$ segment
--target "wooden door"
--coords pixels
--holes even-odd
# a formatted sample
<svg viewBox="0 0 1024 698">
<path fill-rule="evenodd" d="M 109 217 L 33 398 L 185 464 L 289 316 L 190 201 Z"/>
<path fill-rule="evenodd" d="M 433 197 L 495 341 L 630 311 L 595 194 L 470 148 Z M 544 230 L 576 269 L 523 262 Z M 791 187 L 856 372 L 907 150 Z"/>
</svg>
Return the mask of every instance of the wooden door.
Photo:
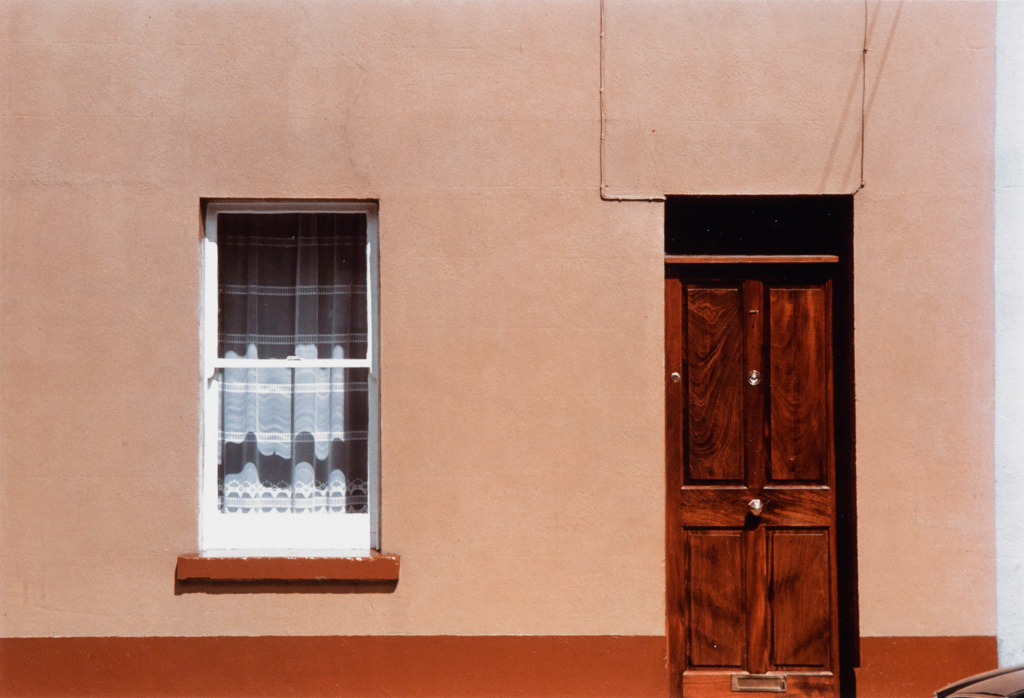
<svg viewBox="0 0 1024 698">
<path fill-rule="evenodd" d="M 838 664 L 832 342 L 832 281 L 826 269 L 801 268 L 796 274 L 762 265 L 734 269 L 732 273 L 686 265 L 666 278 L 666 362 L 668 502 L 668 611 L 673 694 L 697 698 L 751 692 L 811 696 L 838 695 Z"/>
</svg>

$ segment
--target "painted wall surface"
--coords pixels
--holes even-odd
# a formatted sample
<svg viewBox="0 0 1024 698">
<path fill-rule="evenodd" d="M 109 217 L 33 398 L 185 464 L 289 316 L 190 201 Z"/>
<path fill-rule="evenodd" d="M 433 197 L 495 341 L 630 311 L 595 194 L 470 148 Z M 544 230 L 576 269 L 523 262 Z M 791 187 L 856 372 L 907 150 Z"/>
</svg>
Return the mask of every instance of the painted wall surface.
<svg viewBox="0 0 1024 698">
<path fill-rule="evenodd" d="M 857 456 L 861 632 L 867 635 L 991 635 L 995 626 L 992 450 L 993 342 L 992 306 L 994 3 L 898 3 L 882 2 L 869 5 L 865 142 L 865 187 L 855 197 L 855 316 Z"/>
<path fill-rule="evenodd" d="M 632 0 L 607 0 L 605 9 L 606 183 L 610 192 L 643 192 L 681 194 L 811 194 L 855 192 L 860 183 L 861 96 L 865 16 L 864 2 L 841 2 L 732 0 L 728 2 L 658 0 L 640 5 Z"/>
<path fill-rule="evenodd" d="M 596 194 L 598 7 L 592 2 L 473 3 L 245 2 L 18 2 L 5 4 L 3 311 L 3 633 L 10 635 L 373 634 L 662 634 L 663 627 L 662 207 L 602 204 Z M 197 549 L 199 197 L 378 198 L 380 214 L 384 549 L 402 556 L 401 582 L 390 595 L 172 595 L 175 556 Z"/>
<path fill-rule="evenodd" d="M 600 4 L 595 0 L 486 3 L 171 2 L 16 2 L 0 6 L 0 330 L 2 635 L 435 634 L 664 634 L 663 206 L 657 203 L 600 201 Z M 854 3 L 609 3 L 606 9 L 606 179 L 609 189 L 666 193 L 850 193 L 860 185 L 860 70 L 865 29 L 869 36 L 864 188 L 855 197 L 859 507 L 862 633 L 869 635 L 993 634 L 991 187 L 992 6 L 981 3 L 868 4 Z M 375 198 L 380 200 L 383 548 L 403 556 L 399 588 L 390 595 L 172 595 L 175 557 L 195 550 L 199 421 L 199 197 Z M 953 552 L 957 573 L 936 574 Z"/>
<path fill-rule="evenodd" d="M 1024 349 L 1024 243 L 1024 81 L 1024 4 L 1001 0 L 997 6 L 995 158 L 996 188 L 995 192 L 996 384 L 995 400 L 996 416 L 995 426 L 997 593 L 999 656 L 1001 666 L 1024 663 L 1024 600 L 1019 593 L 1024 585 L 1024 508 L 1024 435 L 1020 427 L 1024 420 L 1024 383 L 1017 369 Z"/>
</svg>

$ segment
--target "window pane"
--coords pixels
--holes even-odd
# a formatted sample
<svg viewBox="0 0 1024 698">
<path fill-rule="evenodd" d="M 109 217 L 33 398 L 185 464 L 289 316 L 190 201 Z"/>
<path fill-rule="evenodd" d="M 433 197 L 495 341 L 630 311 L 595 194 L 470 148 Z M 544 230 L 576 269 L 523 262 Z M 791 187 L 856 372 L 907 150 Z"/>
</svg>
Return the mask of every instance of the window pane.
<svg viewBox="0 0 1024 698">
<path fill-rule="evenodd" d="M 225 512 L 252 512 L 256 511 L 365 513 L 367 507 L 368 368 L 228 368 L 220 370 L 220 435 L 218 467 L 218 507 Z"/>
<path fill-rule="evenodd" d="M 218 215 L 219 356 L 253 358 L 367 358 L 367 322 L 366 217 L 362 214 L 336 213 L 222 213 Z"/>
</svg>

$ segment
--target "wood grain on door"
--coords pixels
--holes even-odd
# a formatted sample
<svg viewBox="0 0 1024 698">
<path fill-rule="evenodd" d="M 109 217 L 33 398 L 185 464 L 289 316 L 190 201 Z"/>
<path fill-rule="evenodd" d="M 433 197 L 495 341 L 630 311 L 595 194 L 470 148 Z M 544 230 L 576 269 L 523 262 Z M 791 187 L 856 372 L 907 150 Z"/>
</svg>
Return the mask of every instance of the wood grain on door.
<svg viewBox="0 0 1024 698">
<path fill-rule="evenodd" d="M 673 694 L 700 697 L 732 695 L 746 686 L 768 687 L 798 696 L 832 696 L 838 693 L 838 654 L 835 534 L 835 469 L 832 403 L 832 283 L 827 273 L 804 272 L 796 284 L 777 266 L 730 272 L 719 266 L 701 269 L 666 267 L 666 384 L 668 520 L 668 618 Z"/>
</svg>

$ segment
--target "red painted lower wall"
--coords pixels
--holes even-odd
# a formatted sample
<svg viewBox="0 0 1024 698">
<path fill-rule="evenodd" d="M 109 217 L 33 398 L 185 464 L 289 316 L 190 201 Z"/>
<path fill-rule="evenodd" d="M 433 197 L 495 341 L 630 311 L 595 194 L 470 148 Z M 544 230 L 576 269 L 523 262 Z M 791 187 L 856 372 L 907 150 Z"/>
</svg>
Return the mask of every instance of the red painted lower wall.
<svg viewBox="0 0 1024 698">
<path fill-rule="evenodd" d="M 958 679 L 993 669 L 997 667 L 997 639 L 989 636 L 969 636 L 965 637 L 861 637 L 860 642 L 860 666 L 856 671 L 857 698 L 929 698 L 935 690 Z"/>
<path fill-rule="evenodd" d="M 388 636 L 378 637 L 0 638 L 0 695 L 7 696 L 395 696 L 550 696 L 665 697 L 668 689 L 665 637 L 552 636 Z M 856 670 L 858 698 L 924 698 L 951 680 L 996 667 L 996 639 L 991 637 L 893 637 L 861 639 L 861 667 Z"/>
<path fill-rule="evenodd" d="M 663 637 L 440 636 L 387 636 L 375 637 L 36 638 L 0 639 L 0 695 L 7 696 L 286 696 L 467 696 L 665 696 L 667 690 L 666 643 Z"/>
</svg>

